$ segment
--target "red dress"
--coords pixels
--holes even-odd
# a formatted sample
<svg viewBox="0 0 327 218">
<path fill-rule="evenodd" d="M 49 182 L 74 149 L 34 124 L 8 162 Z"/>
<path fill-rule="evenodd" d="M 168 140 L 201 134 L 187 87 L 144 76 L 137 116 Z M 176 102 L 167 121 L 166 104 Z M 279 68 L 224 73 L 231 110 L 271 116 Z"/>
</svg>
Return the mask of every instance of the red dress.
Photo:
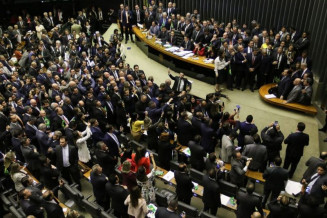
<svg viewBox="0 0 327 218">
<path fill-rule="evenodd" d="M 135 154 L 136 153 L 132 154 L 132 159 L 136 164 L 135 170 L 137 173 L 138 168 L 141 166 L 143 166 L 145 168 L 146 172 L 146 174 L 149 174 L 150 172 L 150 159 L 145 157 L 143 157 L 137 162 L 139 163 L 136 163 L 135 158 Z"/>
</svg>

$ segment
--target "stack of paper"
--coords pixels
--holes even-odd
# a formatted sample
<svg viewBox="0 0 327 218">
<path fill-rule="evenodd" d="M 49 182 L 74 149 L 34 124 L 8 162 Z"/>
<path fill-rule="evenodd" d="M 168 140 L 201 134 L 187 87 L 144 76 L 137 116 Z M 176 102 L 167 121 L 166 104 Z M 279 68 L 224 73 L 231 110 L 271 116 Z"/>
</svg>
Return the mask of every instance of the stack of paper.
<svg viewBox="0 0 327 218">
<path fill-rule="evenodd" d="M 213 63 L 213 61 L 215 60 L 211 59 L 208 58 L 204 60 L 204 63 L 208 64 Z"/>
<path fill-rule="evenodd" d="M 156 40 L 155 43 L 157 44 L 161 44 L 163 43 L 159 40 Z"/>
<path fill-rule="evenodd" d="M 296 194 L 300 193 L 302 186 L 302 184 L 301 183 L 290 180 L 288 180 L 286 185 L 285 190 L 288 194 L 293 195 L 291 194 Z"/>
<path fill-rule="evenodd" d="M 163 175 L 163 179 L 169 182 L 170 182 L 170 180 L 174 178 L 174 173 L 171 171 L 169 171 L 164 177 Z"/>
<path fill-rule="evenodd" d="M 273 94 L 268 94 L 264 96 L 266 97 L 264 98 L 270 99 L 275 98 L 277 97 Z"/>
<path fill-rule="evenodd" d="M 192 54 L 191 57 L 193 55 L 192 51 L 180 51 L 178 52 L 177 52 L 172 53 L 178 56 L 182 57 L 191 53 Z"/>
<path fill-rule="evenodd" d="M 191 156 L 191 153 L 189 148 L 185 148 L 183 151 L 183 153 L 187 155 L 187 156 Z"/>
<path fill-rule="evenodd" d="M 171 47 L 164 50 L 171 52 L 175 52 L 179 50 L 179 48 L 175 46 Z"/>
</svg>

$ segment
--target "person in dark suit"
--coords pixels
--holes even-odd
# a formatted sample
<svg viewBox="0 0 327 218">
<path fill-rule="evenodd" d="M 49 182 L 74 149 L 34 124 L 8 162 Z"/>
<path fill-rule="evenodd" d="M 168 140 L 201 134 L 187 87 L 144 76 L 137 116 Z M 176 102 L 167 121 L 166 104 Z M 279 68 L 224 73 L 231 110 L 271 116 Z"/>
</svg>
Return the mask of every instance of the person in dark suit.
<svg viewBox="0 0 327 218">
<path fill-rule="evenodd" d="M 262 204 L 264 208 L 269 196 L 271 192 L 271 201 L 277 199 L 277 198 L 281 191 L 285 189 L 285 183 L 288 179 L 288 171 L 280 167 L 282 162 L 282 160 L 280 157 L 276 157 L 274 161 L 274 164 L 267 168 L 263 175 L 263 177 L 266 181 L 264 185 L 264 195 L 262 203 Z"/>
<path fill-rule="evenodd" d="M 159 32 L 158 36 L 156 37 L 161 40 L 161 42 L 165 44 L 168 40 L 169 39 L 169 35 L 166 27 L 164 25 Z"/>
<path fill-rule="evenodd" d="M 312 176 L 312 175 L 316 173 L 316 170 L 319 164 L 322 164 L 326 162 L 327 158 L 327 153 L 326 151 L 322 151 L 324 152 L 321 152 L 319 158 L 317 157 L 312 157 L 307 160 L 305 164 L 308 168 L 306 170 L 303 175 L 303 179 L 309 180 Z"/>
<path fill-rule="evenodd" d="M 265 146 L 261 144 L 260 136 L 258 134 L 254 134 L 253 136 L 254 142 L 253 144 L 249 144 L 245 146 L 245 148 L 241 154 L 249 158 L 252 158 L 252 160 L 249 166 L 249 169 L 253 171 L 258 171 L 262 172 L 265 170 L 267 161 L 267 150 Z"/>
<path fill-rule="evenodd" d="M 249 73 L 248 77 L 249 78 L 245 79 L 245 88 L 247 83 L 248 83 L 250 87 L 250 89 L 253 93 L 255 86 L 254 88 L 255 78 L 258 74 L 259 76 L 259 72 L 261 65 L 261 61 L 262 59 L 260 54 L 259 53 L 259 49 L 254 49 L 252 53 L 248 54 L 247 53 L 246 59 L 247 57 L 247 65 Z M 258 86 L 255 88 L 259 88 Z"/>
<path fill-rule="evenodd" d="M 94 103 L 94 107 L 92 109 L 92 115 L 91 117 L 97 120 L 99 124 L 100 129 L 103 131 L 104 131 L 107 123 L 106 120 L 106 112 L 102 105 L 100 101 L 96 100 Z"/>
<path fill-rule="evenodd" d="M 188 145 L 190 149 L 191 155 L 190 159 L 191 167 L 201 172 L 205 169 L 204 157 L 206 157 L 206 152 L 202 146 L 200 145 L 201 137 L 200 135 L 196 135 L 194 138 L 194 141 L 189 141 Z"/>
<path fill-rule="evenodd" d="M 64 115 L 66 116 L 69 121 L 74 117 L 73 105 L 72 107 L 71 102 L 71 101 L 69 97 L 66 97 L 64 100 L 64 104 L 62 106 L 63 112 L 64 110 Z"/>
<path fill-rule="evenodd" d="M 267 149 L 268 159 L 268 163 L 269 165 L 272 161 L 273 163 L 276 156 L 280 156 L 280 151 L 282 148 L 282 143 L 284 139 L 284 136 L 280 129 L 280 128 L 279 124 L 271 123 L 270 125 L 264 128 L 261 132 L 261 137 L 263 145 L 265 145 Z"/>
<path fill-rule="evenodd" d="M 112 156 L 117 158 L 119 155 L 121 148 L 120 143 L 118 137 L 123 131 L 123 127 L 121 127 L 119 131 L 116 131 L 112 125 L 107 125 L 106 128 L 107 131 L 104 136 L 102 140 L 108 147 L 109 149 L 109 151 Z"/>
<path fill-rule="evenodd" d="M 174 172 L 174 176 L 176 181 L 176 192 L 178 200 L 179 201 L 181 201 L 187 204 L 190 204 L 193 194 L 192 190 L 194 186 L 191 179 L 187 173 L 186 171 L 187 167 L 185 163 L 179 163 L 179 169 Z"/>
<path fill-rule="evenodd" d="M 36 133 L 36 139 L 37 139 L 40 150 L 40 153 L 44 155 L 48 153 L 48 150 L 52 141 L 52 137 L 50 137 L 45 133 L 46 129 L 46 125 L 44 123 L 40 123 L 38 127 L 38 131 Z"/>
<path fill-rule="evenodd" d="M 322 207 L 319 207 L 319 203 L 317 198 L 314 196 L 305 194 L 299 201 L 298 206 L 298 218 L 317 217 L 324 217 L 324 214 L 326 214 L 326 209 Z"/>
<path fill-rule="evenodd" d="M 288 69 L 285 69 L 282 73 L 282 77 L 278 84 L 277 89 L 277 97 L 283 100 L 283 99 L 287 99 L 287 97 L 290 91 L 291 91 L 292 85 L 291 78 L 292 70 Z"/>
<path fill-rule="evenodd" d="M 182 35 L 186 36 L 190 39 L 191 39 L 193 32 L 194 28 L 191 22 L 191 19 L 187 18 L 185 22 L 185 28 L 181 31 Z"/>
<path fill-rule="evenodd" d="M 97 203 L 101 206 L 106 210 L 110 207 L 110 200 L 106 194 L 106 192 L 104 192 L 105 186 L 108 180 L 106 176 L 107 175 L 102 174 L 102 168 L 99 164 L 95 164 L 92 168 L 92 171 L 90 176 L 90 180 L 93 188 L 93 192 Z"/>
<path fill-rule="evenodd" d="M 60 173 L 57 168 L 52 165 L 51 164 L 50 159 L 45 156 L 46 155 L 41 155 L 39 158 L 41 164 L 40 168 L 41 180 L 44 185 L 47 189 L 53 190 L 55 196 L 58 196 L 58 188 L 59 184 L 58 180 Z"/>
<path fill-rule="evenodd" d="M 282 47 L 278 47 L 277 51 L 272 57 L 272 64 L 274 69 L 273 70 L 273 77 L 278 77 L 284 70 L 287 65 L 287 58 L 283 52 L 283 51 Z"/>
<path fill-rule="evenodd" d="M 181 145 L 188 145 L 188 142 L 193 139 L 194 136 L 193 129 L 192 125 L 186 120 L 188 120 L 188 116 L 186 112 L 182 112 L 180 115 L 180 119 L 178 120 L 177 127 L 178 133 L 177 131 L 178 141 Z"/>
<path fill-rule="evenodd" d="M 289 206 L 289 198 L 285 195 L 280 195 L 276 200 L 272 201 L 268 204 L 268 207 L 270 212 L 268 218 L 293 218 L 297 217 L 296 211 L 292 210 Z"/>
<path fill-rule="evenodd" d="M 180 216 L 176 213 L 178 209 L 178 201 L 174 199 L 170 201 L 168 205 L 168 208 L 160 207 L 157 208 L 155 215 L 156 218 L 180 218 L 180 217 L 184 218 L 187 216 L 185 215 Z"/>
<path fill-rule="evenodd" d="M 56 166 L 57 168 L 60 172 L 62 177 L 70 184 L 74 183 L 78 184 L 79 191 L 80 189 L 81 191 L 80 176 L 80 171 L 78 167 L 78 156 L 77 147 L 73 146 L 67 144 L 67 140 L 65 136 L 61 136 L 60 139 L 60 145 L 58 146 L 54 149 L 50 149 L 50 150 L 56 158 Z"/>
<path fill-rule="evenodd" d="M 99 128 L 99 122 L 95 119 L 90 119 L 91 128 L 93 144 L 95 145 L 100 141 L 102 141 L 104 136 L 104 132 Z"/>
<path fill-rule="evenodd" d="M 246 121 L 240 123 L 238 128 L 240 133 L 239 132 L 238 139 L 238 146 L 242 147 L 243 149 L 244 145 L 244 138 L 246 135 L 250 135 L 250 131 L 252 131 L 252 129 L 257 129 L 256 125 L 253 122 L 253 117 L 252 115 L 248 115 L 246 119 Z"/>
<path fill-rule="evenodd" d="M 236 88 L 239 90 L 242 84 L 242 80 L 247 78 L 248 77 L 247 63 L 246 54 L 242 52 L 244 52 L 244 47 L 241 45 L 239 45 L 237 49 L 239 49 L 238 50 L 234 57 L 235 59 L 236 80 Z M 246 90 L 245 89 L 246 82 L 244 82 L 242 87 L 242 91 Z"/>
<path fill-rule="evenodd" d="M 308 38 L 307 37 L 308 33 L 304 31 L 302 34 L 302 37 L 297 40 L 294 45 L 295 49 L 300 53 L 304 52 L 303 51 L 308 49 L 310 43 Z"/>
<path fill-rule="evenodd" d="M 170 137 L 168 132 L 162 132 L 159 137 L 158 146 L 158 153 L 159 161 L 158 165 L 166 170 L 170 170 L 170 162 L 172 159 L 172 154 L 173 150 L 176 146 L 177 142 L 177 136 L 175 133 L 174 138 L 174 142 L 172 143 L 170 143 Z"/>
<path fill-rule="evenodd" d="M 183 50 L 192 51 L 193 51 L 194 47 L 194 44 L 190 41 L 188 36 L 184 36 L 184 40 L 181 42 L 180 46 Z"/>
<path fill-rule="evenodd" d="M 257 87 L 260 87 L 265 84 L 270 83 L 273 81 L 272 75 L 271 74 L 271 70 L 272 60 L 271 56 L 267 54 L 267 49 L 263 49 L 261 53 L 263 54 L 261 55 L 262 61 L 261 59 L 260 73 L 258 74 L 257 83 Z"/>
<path fill-rule="evenodd" d="M 243 187 L 245 182 L 245 173 L 247 172 L 249 164 L 250 164 L 251 160 L 250 160 L 245 157 L 243 157 L 239 151 L 234 151 L 232 157 L 231 163 L 231 167 L 230 176 L 231 182 L 239 187 Z M 246 162 L 246 163 L 243 162 L 247 161 Z"/>
<path fill-rule="evenodd" d="M 51 124 L 51 129 L 53 132 L 57 130 L 62 132 L 63 134 L 64 132 L 64 128 L 69 125 L 69 121 L 67 117 L 64 114 L 64 112 L 62 108 L 61 107 L 57 107 L 55 110 L 56 114 L 53 118 Z"/>
<path fill-rule="evenodd" d="M 201 145 L 207 153 L 209 153 L 214 152 L 215 148 L 216 140 L 216 134 L 214 130 L 211 126 L 212 126 L 212 119 L 206 117 L 205 119 L 204 117 L 204 121 L 201 125 Z"/>
<path fill-rule="evenodd" d="M 204 35 L 202 31 L 201 32 L 201 27 L 198 25 L 197 24 L 192 34 L 192 36 L 191 41 L 197 44 L 201 42 L 201 44 L 204 40 Z"/>
<path fill-rule="evenodd" d="M 285 103 L 286 104 L 288 103 L 299 102 L 299 101 L 301 97 L 301 93 L 302 89 L 301 80 L 300 78 L 296 78 L 293 82 L 294 87 L 293 88 L 290 92 Z"/>
<path fill-rule="evenodd" d="M 235 199 L 237 200 L 237 210 L 236 212 L 237 218 L 250 218 L 252 213 L 254 212 L 256 208 L 263 218 L 263 214 L 264 214 L 262 209 L 260 199 L 254 196 L 253 195 L 254 190 L 255 188 L 253 183 L 249 183 L 246 187 L 246 193 L 239 191 L 238 192 Z"/>
<path fill-rule="evenodd" d="M 218 184 L 216 180 L 216 173 L 215 169 L 211 169 L 208 171 L 208 175 L 204 175 L 202 180 L 204 189 L 203 192 L 203 196 L 202 200 L 204 204 L 204 208 L 203 210 L 207 212 L 209 211 L 212 215 L 216 216 L 218 208 L 219 207 L 221 206 L 220 193 L 220 189 Z"/>
<path fill-rule="evenodd" d="M 127 6 L 126 4 L 125 9 L 122 13 L 122 20 L 123 32 L 125 32 L 125 43 L 126 45 L 129 39 L 129 35 L 131 37 L 131 41 L 134 42 L 132 34 L 132 30 L 133 16 L 132 12 L 129 9 L 128 4 Z"/>
<path fill-rule="evenodd" d="M 169 78 L 170 77 L 174 82 L 174 84 L 172 89 L 176 92 L 175 93 L 179 94 L 180 92 L 185 91 L 189 88 L 190 88 L 190 82 L 185 78 L 184 77 L 184 73 L 180 73 L 179 76 L 172 76 L 170 72 L 170 68 L 168 71 Z"/>
<path fill-rule="evenodd" d="M 54 194 L 51 190 L 48 190 L 44 192 L 42 197 L 44 201 L 43 201 L 42 205 L 46 212 L 48 218 L 64 218 L 65 216 L 63 210 L 63 208 L 55 201 Z"/>
<path fill-rule="evenodd" d="M 301 95 L 299 101 L 300 104 L 307 105 L 311 105 L 311 102 L 313 91 L 312 85 L 313 81 L 311 78 L 305 78 L 307 79 L 303 79 L 303 84 L 304 88 L 301 91 Z"/>
<path fill-rule="evenodd" d="M 109 149 L 103 141 L 99 141 L 96 145 L 97 148 L 95 152 L 96 157 L 99 164 L 103 169 L 103 173 L 107 176 L 108 176 L 113 173 L 114 173 L 115 166 L 117 163 L 117 158 L 113 156 L 112 155 L 109 150 Z"/>
<path fill-rule="evenodd" d="M 37 148 L 33 145 L 30 144 L 31 140 L 28 138 L 24 138 L 20 141 L 22 141 L 21 150 L 25 160 L 25 162 L 27 165 L 28 170 L 33 174 L 33 176 L 37 178 L 38 179 L 40 178 L 40 174 L 39 170 L 40 166 L 39 157 L 39 153 L 37 152 Z"/>
<path fill-rule="evenodd" d="M 135 5 L 135 10 L 133 11 L 133 15 L 134 25 L 141 24 L 145 23 L 144 22 L 144 13 L 141 9 L 140 11 L 139 5 Z"/>
<path fill-rule="evenodd" d="M 106 94 L 107 95 L 104 95 L 103 107 L 107 110 L 106 111 L 107 122 L 112 125 L 116 123 L 116 111 L 114 106 L 111 100 L 111 99 L 110 95 Z"/>
<path fill-rule="evenodd" d="M 177 46 L 177 37 L 175 35 L 175 31 L 172 30 L 168 36 L 167 42 L 168 42 L 173 46 Z"/>
<path fill-rule="evenodd" d="M 284 141 L 284 143 L 288 145 L 287 146 L 284 164 L 283 168 L 287 170 L 291 164 L 291 168 L 289 172 L 289 178 L 292 178 L 295 171 L 300 160 L 303 155 L 303 153 L 304 147 L 309 145 L 309 135 L 303 132 L 305 129 L 305 125 L 302 121 L 297 124 L 297 130 L 295 133 L 291 133 Z"/>
<path fill-rule="evenodd" d="M 42 206 L 41 208 L 41 203 L 31 198 L 32 194 L 30 190 L 27 187 L 19 192 L 19 195 L 21 199 L 20 201 L 20 205 L 27 216 L 30 215 L 32 215 L 36 217 L 37 218 L 43 218 L 44 216 L 44 212 Z"/>
<path fill-rule="evenodd" d="M 126 186 L 124 186 L 120 185 L 118 176 L 112 173 L 109 177 L 109 181 L 106 185 L 105 189 L 107 193 L 111 198 L 112 199 L 112 203 L 111 208 L 114 209 L 114 215 L 119 218 L 127 218 L 129 217 L 127 213 L 128 208 L 124 203 L 125 200 L 129 194 L 129 193 Z"/>
</svg>

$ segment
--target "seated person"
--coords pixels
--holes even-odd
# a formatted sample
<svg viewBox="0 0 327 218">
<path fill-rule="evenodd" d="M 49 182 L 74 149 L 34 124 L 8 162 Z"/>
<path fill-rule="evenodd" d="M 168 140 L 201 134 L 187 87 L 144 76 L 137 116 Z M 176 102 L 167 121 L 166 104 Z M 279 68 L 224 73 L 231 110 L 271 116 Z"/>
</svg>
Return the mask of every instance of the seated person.
<svg viewBox="0 0 327 218">
<path fill-rule="evenodd" d="M 205 54 L 205 49 L 200 41 L 198 44 L 195 44 L 195 49 L 194 47 L 193 53 L 198 56 L 204 56 Z"/>
<path fill-rule="evenodd" d="M 149 30 L 149 35 L 156 36 L 159 34 L 159 27 L 154 20 L 153 22 L 152 20 L 152 24 Z"/>
<path fill-rule="evenodd" d="M 308 78 L 303 80 L 303 85 L 304 87 L 301 92 L 301 96 L 299 102 L 300 103 L 306 105 L 311 105 L 311 100 L 313 91 L 312 88 L 312 79 L 310 78 Z"/>
<path fill-rule="evenodd" d="M 161 30 L 157 36 L 158 40 L 159 39 L 164 43 L 166 43 L 168 41 L 169 37 L 167 29 L 164 25 L 161 29 Z"/>
<path fill-rule="evenodd" d="M 301 97 L 301 93 L 302 89 L 301 80 L 300 78 L 296 78 L 293 82 L 294 87 L 293 88 L 289 94 L 287 98 L 287 102 L 286 100 L 285 104 L 288 103 L 298 103 Z"/>
<path fill-rule="evenodd" d="M 177 37 L 175 35 L 175 31 L 171 31 L 169 35 L 167 43 L 168 41 L 170 45 L 171 43 L 172 46 L 176 46 L 177 44 Z"/>
<path fill-rule="evenodd" d="M 180 45 L 180 49 L 183 50 L 188 50 L 192 51 L 194 46 L 192 42 L 190 41 L 188 36 L 184 36 L 184 39 Z"/>
<path fill-rule="evenodd" d="M 277 89 L 277 97 L 278 97 L 283 100 L 283 99 L 287 99 L 287 97 L 289 93 L 290 92 L 292 87 L 291 78 L 292 70 L 288 69 L 285 69 L 282 73 L 282 77 L 278 84 Z"/>
<path fill-rule="evenodd" d="M 268 207 L 270 211 L 269 218 L 288 218 L 295 217 L 294 210 L 292 210 L 289 206 L 289 197 L 288 197 L 285 195 L 281 195 L 275 200 L 271 201 L 268 205 Z"/>
</svg>

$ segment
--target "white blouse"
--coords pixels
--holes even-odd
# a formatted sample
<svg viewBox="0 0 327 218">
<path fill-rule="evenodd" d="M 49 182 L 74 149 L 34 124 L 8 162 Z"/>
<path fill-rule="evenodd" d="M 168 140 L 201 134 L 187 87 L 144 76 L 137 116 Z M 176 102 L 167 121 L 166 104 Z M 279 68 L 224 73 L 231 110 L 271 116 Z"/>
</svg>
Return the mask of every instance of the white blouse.
<svg viewBox="0 0 327 218">
<path fill-rule="evenodd" d="M 78 148 L 78 152 L 79 160 L 84 163 L 87 163 L 91 158 L 89 150 L 87 146 L 87 145 L 86 141 L 91 137 L 92 133 L 89 127 L 87 127 L 85 131 L 82 132 L 82 136 L 84 136 L 84 137 L 77 139 L 76 144 Z"/>
<path fill-rule="evenodd" d="M 224 57 L 221 61 L 219 55 L 215 60 L 215 68 L 214 70 L 217 77 L 218 75 L 218 71 L 224 69 L 229 63 L 225 61 Z"/>
</svg>

